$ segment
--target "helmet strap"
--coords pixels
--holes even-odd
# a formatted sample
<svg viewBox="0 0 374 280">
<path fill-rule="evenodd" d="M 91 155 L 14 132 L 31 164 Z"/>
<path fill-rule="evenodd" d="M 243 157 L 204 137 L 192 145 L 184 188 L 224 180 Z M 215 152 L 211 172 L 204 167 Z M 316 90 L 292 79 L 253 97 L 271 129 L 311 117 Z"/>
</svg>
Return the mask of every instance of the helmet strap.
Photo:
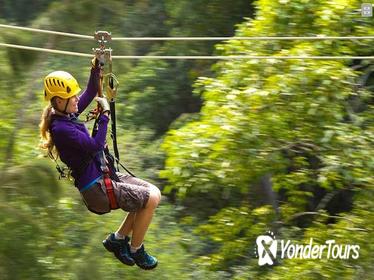
<svg viewBox="0 0 374 280">
<path fill-rule="evenodd" d="M 63 111 L 61 111 L 56 107 L 58 107 L 56 103 L 56 101 L 55 103 L 53 99 L 51 102 L 52 107 L 54 110 L 54 111 L 64 115 L 68 115 L 68 113 L 66 112 L 68 104 L 69 104 L 70 98 L 69 99 L 68 97 L 67 102 Z"/>
<path fill-rule="evenodd" d="M 64 114 L 68 114 L 66 110 L 67 110 L 68 105 L 70 101 L 70 98 L 68 98 L 63 112 Z"/>
</svg>

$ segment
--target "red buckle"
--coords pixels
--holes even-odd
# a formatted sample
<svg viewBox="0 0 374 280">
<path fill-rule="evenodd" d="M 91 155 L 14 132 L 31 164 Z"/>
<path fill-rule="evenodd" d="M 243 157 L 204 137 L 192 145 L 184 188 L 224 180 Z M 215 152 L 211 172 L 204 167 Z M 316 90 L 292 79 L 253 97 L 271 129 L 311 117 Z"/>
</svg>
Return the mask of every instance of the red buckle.
<svg viewBox="0 0 374 280">
<path fill-rule="evenodd" d="M 109 174 L 105 174 L 104 177 L 104 183 L 106 188 L 107 194 L 110 204 L 111 209 L 118 209 L 118 207 L 116 199 L 114 194 L 114 190 L 112 185 L 112 181 L 108 175 Z"/>
</svg>

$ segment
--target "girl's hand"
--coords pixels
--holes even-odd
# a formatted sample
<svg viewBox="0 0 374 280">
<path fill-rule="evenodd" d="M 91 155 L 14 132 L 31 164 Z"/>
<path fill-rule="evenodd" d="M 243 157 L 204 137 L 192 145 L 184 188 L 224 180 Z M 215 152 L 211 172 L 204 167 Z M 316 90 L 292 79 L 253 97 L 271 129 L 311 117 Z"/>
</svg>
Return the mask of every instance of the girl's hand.
<svg viewBox="0 0 374 280">
<path fill-rule="evenodd" d="M 103 114 L 108 113 L 107 115 L 109 115 L 110 111 L 110 107 L 108 102 L 106 98 L 104 97 L 96 97 L 95 99 L 98 103 L 101 108 L 102 108 L 102 112 Z"/>
<path fill-rule="evenodd" d="M 96 55 L 91 61 L 91 66 L 93 69 L 97 68 L 98 64 L 98 58 L 97 60 Z"/>
<path fill-rule="evenodd" d="M 103 61 L 99 61 L 101 60 L 97 58 L 99 57 L 94 56 L 92 60 L 91 61 L 91 65 L 92 69 L 95 69 L 100 67 L 101 69 L 104 65 L 104 62 Z"/>
</svg>

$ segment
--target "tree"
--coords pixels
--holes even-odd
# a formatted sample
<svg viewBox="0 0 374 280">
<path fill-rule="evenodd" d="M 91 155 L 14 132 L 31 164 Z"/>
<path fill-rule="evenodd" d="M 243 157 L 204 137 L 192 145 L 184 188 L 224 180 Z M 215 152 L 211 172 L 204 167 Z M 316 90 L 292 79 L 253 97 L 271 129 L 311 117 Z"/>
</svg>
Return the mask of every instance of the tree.
<svg viewBox="0 0 374 280">
<path fill-rule="evenodd" d="M 122 116 L 121 120 L 133 125 L 138 128 L 144 126 L 155 131 L 155 135 L 159 136 L 165 133 L 172 122 L 183 113 L 194 113 L 200 110 L 201 102 L 200 98 L 192 94 L 192 82 L 201 75 L 210 75 L 210 67 L 213 63 L 209 61 L 141 61 L 134 69 L 124 76 L 125 86 L 121 91 L 120 101 L 128 104 L 129 109 L 127 114 Z M 167 35 L 172 37 L 183 36 L 229 36 L 233 34 L 233 26 L 247 16 L 251 16 L 253 10 L 250 2 L 241 0 L 231 1 L 213 0 L 215 1 L 163 1 L 163 13 L 165 17 L 160 29 L 167 31 Z M 150 47 L 149 55 L 208 55 L 213 53 L 213 46 L 215 42 L 166 42 L 161 45 L 157 43 Z"/>
<path fill-rule="evenodd" d="M 281 237 L 291 237 L 302 240 L 312 233 L 321 238 L 319 225 L 345 240 L 354 232 L 360 237 L 356 240 L 360 246 L 366 246 L 360 240 L 371 238 L 371 231 L 350 230 L 342 221 L 331 218 L 320 222 L 319 215 L 332 215 L 354 209 L 346 214 L 337 214 L 343 218 L 353 216 L 352 225 L 362 226 L 359 219 L 365 219 L 367 213 L 358 210 L 362 204 L 374 209 L 369 196 L 372 191 L 373 181 L 372 177 L 373 167 L 368 159 L 373 157 L 372 141 L 373 131 L 369 124 L 372 120 L 372 111 L 369 88 L 363 85 L 357 86 L 361 73 L 355 70 L 358 63 L 364 70 L 370 61 L 312 60 L 234 60 L 217 63 L 215 67 L 217 74 L 215 78 L 202 78 L 195 84 L 196 92 L 200 93 L 204 101 L 199 119 L 169 132 L 162 146 L 167 153 L 166 166 L 160 175 L 169 181 L 168 191 L 175 190 L 183 202 L 190 207 L 187 213 L 196 213 L 202 219 L 211 214 L 209 225 L 201 226 L 198 231 L 215 244 L 201 261 L 210 264 L 211 269 L 222 269 L 230 271 L 238 279 L 246 279 L 260 276 L 252 252 L 255 236 L 271 228 Z M 360 17 L 360 24 L 355 24 L 358 15 L 352 12 L 361 4 L 356 1 L 344 1 L 339 4 L 322 1 L 263 1 L 258 2 L 255 20 L 248 20 L 238 26 L 236 36 L 266 36 L 366 35 L 372 33 L 372 21 Z M 245 54 L 254 55 L 367 55 L 373 54 L 373 48 L 366 40 L 359 44 L 349 41 L 244 41 L 233 40 L 216 48 L 225 55 Z M 355 277 L 371 273 L 368 266 L 363 267 L 364 271 L 346 268 L 355 264 L 351 259 L 341 263 L 334 269 L 325 261 L 309 273 L 311 279 L 318 279 L 326 268 L 330 277 L 337 277 L 349 271 Z M 272 188 L 278 196 L 280 215 L 276 214 L 276 209 L 259 202 L 259 194 L 254 187 L 262 177 L 271 175 Z M 274 272 L 269 272 L 262 278 L 283 277 L 285 269 L 292 280 L 311 267 L 290 261 L 284 263 Z M 352 107 L 352 99 L 361 104 L 361 109 L 357 110 Z M 363 252 L 363 263 L 367 262 L 372 256 Z M 307 211 L 316 211 L 315 215 L 302 215 Z"/>
</svg>

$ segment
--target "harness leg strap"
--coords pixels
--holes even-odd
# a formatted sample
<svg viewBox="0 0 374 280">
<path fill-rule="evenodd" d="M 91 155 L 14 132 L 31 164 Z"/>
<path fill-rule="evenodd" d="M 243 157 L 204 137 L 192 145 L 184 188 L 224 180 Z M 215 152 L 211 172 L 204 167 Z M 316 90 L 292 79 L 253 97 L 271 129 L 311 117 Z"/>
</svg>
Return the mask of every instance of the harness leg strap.
<svg viewBox="0 0 374 280">
<path fill-rule="evenodd" d="M 114 210 L 119 208 L 116 200 L 112 183 L 112 181 L 110 178 L 108 173 L 105 173 L 104 176 L 104 182 L 106 189 L 107 194 L 110 204 L 111 209 Z"/>
</svg>

